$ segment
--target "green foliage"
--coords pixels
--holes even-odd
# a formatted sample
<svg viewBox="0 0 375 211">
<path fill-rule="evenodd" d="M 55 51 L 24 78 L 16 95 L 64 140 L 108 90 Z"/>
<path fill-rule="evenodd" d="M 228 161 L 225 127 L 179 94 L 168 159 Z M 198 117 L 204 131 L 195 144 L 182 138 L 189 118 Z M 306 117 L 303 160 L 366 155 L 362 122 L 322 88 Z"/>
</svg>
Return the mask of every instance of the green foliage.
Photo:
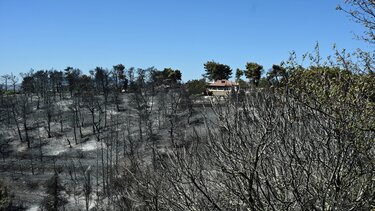
<svg viewBox="0 0 375 211">
<path fill-rule="evenodd" d="M 163 69 L 162 73 L 165 79 L 170 80 L 171 80 L 171 81 L 176 83 L 176 82 L 181 80 L 181 75 L 182 77 L 180 70 L 174 70 L 171 68 L 164 68 L 164 71 Z"/>
<path fill-rule="evenodd" d="M 220 80 L 225 79 L 227 80 L 231 77 L 232 73 L 232 69 L 227 65 L 218 63 L 214 61 L 209 61 L 204 64 L 204 69 L 205 67 L 206 74 L 204 74 L 204 77 L 208 78 L 210 80 Z"/>
<path fill-rule="evenodd" d="M 163 69 L 165 70 L 161 71 L 156 70 L 152 71 L 151 76 L 152 81 L 157 85 L 166 84 L 175 84 L 182 80 L 181 79 L 182 75 L 180 70 L 174 70 L 171 68 L 165 68 Z"/>
<path fill-rule="evenodd" d="M 244 75 L 244 71 L 238 68 L 236 70 L 236 77 L 235 75 L 236 79 L 236 82 L 239 82 L 240 81 L 242 76 Z"/>
<path fill-rule="evenodd" d="M 263 69 L 263 66 L 256 63 L 251 62 L 246 64 L 245 76 L 256 86 L 260 85 L 259 84 L 259 83 Z"/>
<path fill-rule="evenodd" d="M 269 84 L 275 85 L 277 86 L 285 83 L 287 78 L 287 72 L 285 68 L 279 65 L 273 65 L 271 71 L 270 70 L 267 74 L 267 80 L 271 83 Z"/>
<path fill-rule="evenodd" d="M 292 71 L 288 84 L 294 96 L 298 96 L 298 99 L 312 108 L 329 116 L 335 121 L 339 122 L 346 125 L 345 128 L 349 127 L 349 128 L 357 130 L 375 131 L 375 78 L 369 74 L 355 74 L 338 68 L 326 67 L 311 67 L 307 69 L 300 68 Z"/>
<path fill-rule="evenodd" d="M 202 94 L 206 89 L 207 84 L 204 79 L 199 79 L 201 80 L 191 80 L 186 83 L 187 89 L 190 94 L 195 95 Z"/>
<path fill-rule="evenodd" d="M 0 90 L 0 94 L 9 95 L 13 95 L 17 93 L 18 92 L 16 92 L 12 90 Z"/>
<path fill-rule="evenodd" d="M 113 68 L 116 73 L 116 74 L 120 80 L 124 80 L 125 78 L 125 72 L 124 74 L 125 66 L 123 64 L 120 64 L 113 66 Z"/>
</svg>

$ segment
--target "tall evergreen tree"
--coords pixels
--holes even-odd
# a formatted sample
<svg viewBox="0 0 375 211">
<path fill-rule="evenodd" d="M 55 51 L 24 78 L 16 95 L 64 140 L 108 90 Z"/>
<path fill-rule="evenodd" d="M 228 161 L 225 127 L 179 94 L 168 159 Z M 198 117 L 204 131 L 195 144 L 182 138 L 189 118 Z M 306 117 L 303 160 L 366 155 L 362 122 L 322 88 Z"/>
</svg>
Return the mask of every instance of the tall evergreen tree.
<svg viewBox="0 0 375 211">
<path fill-rule="evenodd" d="M 202 75 L 210 80 L 220 80 L 225 79 L 227 80 L 231 77 L 232 73 L 232 69 L 227 65 L 218 63 L 214 61 L 209 61 L 205 63 L 204 66 L 206 72 L 207 73 Z"/>
<path fill-rule="evenodd" d="M 256 86 L 260 85 L 259 84 L 259 83 L 263 69 L 263 66 L 253 62 L 251 62 L 246 64 L 245 76 Z"/>
</svg>

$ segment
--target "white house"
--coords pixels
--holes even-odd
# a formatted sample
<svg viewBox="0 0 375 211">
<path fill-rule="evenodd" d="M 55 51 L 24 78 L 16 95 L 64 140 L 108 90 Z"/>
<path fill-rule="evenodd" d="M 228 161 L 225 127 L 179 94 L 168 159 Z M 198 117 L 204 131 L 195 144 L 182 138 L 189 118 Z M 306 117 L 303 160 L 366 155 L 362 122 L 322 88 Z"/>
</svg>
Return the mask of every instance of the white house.
<svg viewBox="0 0 375 211">
<path fill-rule="evenodd" d="M 224 80 L 218 80 L 209 84 L 207 87 L 207 92 L 209 95 L 218 96 L 224 96 L 229 94 L 232 90 L 234 91 L 238 91 L 239 89 L 239 85 L 238 83 L 223 79 Z"/>
</svg>

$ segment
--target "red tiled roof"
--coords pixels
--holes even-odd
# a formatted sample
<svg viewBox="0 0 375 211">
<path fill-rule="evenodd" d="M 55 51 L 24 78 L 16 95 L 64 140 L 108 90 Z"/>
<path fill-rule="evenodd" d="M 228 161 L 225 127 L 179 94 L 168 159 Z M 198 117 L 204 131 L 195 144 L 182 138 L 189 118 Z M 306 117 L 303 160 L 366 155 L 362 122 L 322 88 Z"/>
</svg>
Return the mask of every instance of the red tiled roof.
<svg viewBox="0 0 375 211">
<path fill-rule="evenodd" d="M 228 87 L 237 86 L 240 84 L 227 80 L 218 80 L 214 82 L 209 84 L 210 87 L 225 87 L 230 86 Z"/>
</svg>

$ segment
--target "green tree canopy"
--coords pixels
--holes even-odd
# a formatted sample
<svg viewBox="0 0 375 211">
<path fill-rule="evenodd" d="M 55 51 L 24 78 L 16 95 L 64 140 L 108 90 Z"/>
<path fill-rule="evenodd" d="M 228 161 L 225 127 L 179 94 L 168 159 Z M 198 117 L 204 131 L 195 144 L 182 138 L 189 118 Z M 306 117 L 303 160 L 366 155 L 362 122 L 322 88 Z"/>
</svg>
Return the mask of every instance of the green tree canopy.
<svg viewBox="0 0 375 211">
<path fill-rule="evenodd" d="M 175 84 L 182 80 L 181 79 L 182 75 L 180 70 L 174 70 L 171 68 L 164 68 L 164 70 L 162 71 L 154 70 L 151 74 L 152 81 L 157 85 L 166 84 Z"/>
<path fill-rule="evenodd" d="M 232 69 L 227 65 L 218 63 L 214 61 L 209 61 L 205 63 L 204 66 L 206 72 L 203 76 L 209 79 L 210 80 L 220 80 L 225 79 L 227 80 L 231 77 L 232 73 Z"/>
<path fill-rule="evenodd" d="M 123 80 L 125 78 L 124 69 L 125 71 L 125 66 L 123 64 L 120 64 L 113 66 L 114 71 L 116 72 L 116 76 L 121 80 Z"/>
<path fill-rule="evenodd" d="M 236 76 L 235 74 L 236 80 L 236 82 L 239 82 L 240 81 L 242 76 L 244 75 L 244 71 L 238 68 L 236 70 Z"/>
<path fill-rule="evenodd" d="M 278 84 L 283 83 L 287 76 L 287 74 L 286 69 L 279 65 L 273 65 L 271 70 L 267 73 L 267 79 L 271 84 L 276 85 L 280 85 Z"/>
<path fill-rule="evenodd" d="M 245 76 L 256 86 L 258 86 L 261 76 L 263 70 L 263 66 L 253 62 L 251 62 L 246 64 Z"/>
<path fill-rule="evenodd" d="M 186 82 L 186 86 L 189 93 L 194 95 L 197 94 L 202 94 L 206 89 L 207 84 L 206 83 L 204 79 L 199 79 L 201 80 L 188 80 L 190 81 Z"/>
<path fill-rule="evenodd" d="M 163 70 L 163 74 L 166 79 L 171 81 L 172 83 L 176 83 L 181 80 L 182 75 L 180 71 L 181 70 L 174 70 L 171 68 L 166 68 Z"/>
</svg>

